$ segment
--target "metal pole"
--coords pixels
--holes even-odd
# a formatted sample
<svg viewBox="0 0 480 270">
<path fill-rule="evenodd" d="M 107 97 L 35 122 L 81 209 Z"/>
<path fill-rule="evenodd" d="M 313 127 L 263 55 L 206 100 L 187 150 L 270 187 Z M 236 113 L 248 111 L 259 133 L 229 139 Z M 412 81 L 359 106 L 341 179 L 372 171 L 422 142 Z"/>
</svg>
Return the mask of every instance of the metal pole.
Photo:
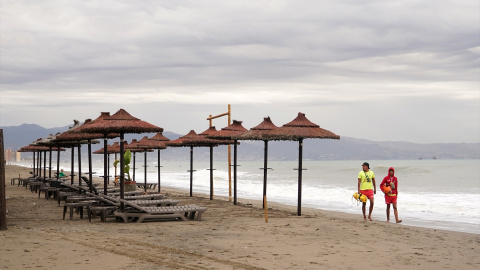
<svg viewBox="0 0 480 270">
<path fill-rule="evenodd" d="M 81 187 L 82 183 L 81 178 L 82 174 L 81 163 L 81 144 L 79 144 L 78 147 L 78 159 L 79 173 L 78 171 L 79 179 L 79 184 Z"/>
<path fill-rule="evenodd" d="M 301 137 L 299 140 L 299 152 L 298 171 L 298 198 L 297 215 L 300 216 L 301 216 L 301 211 L 302 191 L 302 165 L 303 145 L 303 140 Z"/>
<path fill-rule="evenodd" d="M 43 169 L 44 173 L 43 171 L 44 181 L 46 178 L 46 155 L 47 151 L 44 151 L 44 161 L 43 159 L 44 165 L 43 165 L 44 167 Z"/>
<path fill-rule="evenodd" d="M 110 173 L 110 166 L 111 162 L 110 164 L 111 159 L 110 158 L 110 154 L 107 154 L 108 162 L 107 160 L 108 167 L 107 167 L 108 169 L 107 174 L 108 172 L 108 177 Z M 109 176 L 107 179 L 107 184 L 109 184 Z"/>
<path fill-rule="evenodd" d="M 36 152 L 32 152 L 33 154 L 33 167 L 32 176 L 34 176 L 35 178 L 36 172 L 36 164 L 35 160 L 36 162 L 35 158 Z"/>
<path fill-rule="evenodd" d="M 238 204 L 237 203 L 237 140 L 234 140 L 234 175 L 234 205 Z"/>
<path fill-rule="evenodd" d="M 0 129 L 0 158 L 1 162 L 0 167 L 0 231 L 8 230 L 7 229 L 7 217 L 6 196 L 5 169 L 6 171 L 4 160 L 4 140 L 3 129 Z"/>
<path fill-rule="evenodd" d="M 104 195 L 107 195 L 108 181 L 109 177 L 108 166 L 108 153 L 107 155 L 108 140 L 106 136 L 104 138 Z"/>
<path fill-rule="evenodd" d="M 263 195 L 263 202 L 262 206 L 264 209 L 266 195 L 267 189 L 267 173 L 268 167 L 267 163 L 268 157 L 268 142 L 266 139 L 264 142 L 264 178 Z"/>
<path fill-rule="evenodd" d="M 190 153 L 190 197 L 194 196 L 193 195 L 193 146 L 191 146 Z"/>
<path fill-rule="evenodd" d="M 135 179 L 136 165 L 136 152 L 133 152 L 133 180 L 135 183 Z"/>
<path fill-rule="evenodd" d="M 146 194 L 147 190 L 147 149 L 145 149 L 144 158 L 144 184 L 145 184 L 144 186 L 144 190 Z"/>
<path fill-rule="evenodd" d="M 50 149 L 49 152 L 49 178 L 51 178 L 51 167 L 52 169 L 51 165 L 52 166 L 51 162 L 52 158 L 52 146 L 50 146 L 49 149 Z"/>
<path fill-rule="evenodd" d="M 92 139 L 88 139 L 88 157 L 89 175 L 89 185 L 90 185 L 89 189 L 92 194 L 93 192 L 93 183 L 92 160 L 91 140 Z"/>
<path fill-rule="evenodd" d="M 41 151 L 38 151 L 37 154 L 37 175 L 40 179 L 41 177 Z"/>
<path fill-rule="evenodd" d="M 74 182 L 74 150 L 75 148 L 73 144 L 72 146 L 71 161 L 71 183 L 73 186 Z"/>
<path fill-rule="evenodd" d="M 210 145 L 210 200 L 213 200 L 213 192 L 214 194 L 213 185 L 213 145 Z"/>
<path fill-rule="evenodd" d="M 161 164 L 160 158 L 161 154 L 160 153 L 160 149 L 156 150 L 158 151 L 158 191 L 160 194 L 161 190 L 160 186 L 161 182 L 161 175 L 160 170 L 161 172 L 161 167 L 160 162 Z"/>
<path fill-rule="evenodd" d="M 60 168 L 59 170 L 60 160 L 60 147 L 58 147 L 57 150 L 57 176 L 56 178 L 58 182 L 59 179 L 59 172 Z"/>
<path fill-rule="evenodd" d="M 124 199 L 124 182 L 125 178 L 124 169 L 124 134 L 122 131 L 120 134 L 120 198 L 123 199 Z M 124 205 L 122 201 L 121 206 L 121 210 L 124 210 Z"/>
<path fill-rule="evenodd" d="M 232 199 L 232 180 L 231 161 L 231 145 L 228 145 L 228 168 L 229 186 L 229 200 L 231 203 Z M 229 103 L 228 105 L 228 126 L 230 126 L 231 122 L 231 107 Z"/>
</svg>

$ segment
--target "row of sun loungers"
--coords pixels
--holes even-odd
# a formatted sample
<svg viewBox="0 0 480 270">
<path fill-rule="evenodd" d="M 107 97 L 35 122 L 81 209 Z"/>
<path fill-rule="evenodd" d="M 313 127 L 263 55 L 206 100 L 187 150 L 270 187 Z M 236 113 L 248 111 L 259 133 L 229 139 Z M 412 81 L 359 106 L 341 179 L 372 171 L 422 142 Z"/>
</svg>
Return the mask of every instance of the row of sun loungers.
<svg viewBox="0 0 480 270">
<path fill-rule="evenodd" d="M 200 221 L 203 213 L 208 209 L 197 205 L 179 205 L 179 201 L 166 198 L 165 195 L 157 193 L 145 194 L 142 190 L 128 192 L 124 192 L 124 198 L 120 199 L 119 189 L 115 188 L 108 188 L 106 196 L 103 189 L 93 188 L 94 192 L 90 192 L 90 187 L 73 185 L 67 183 L 54 181 L 50 182 L 38 178 L 33 177 L 26 179 L 19 179 L 19 187 L 21 181 L 23 186 L 30 187 L 31 191 L 39 194 L 44 193 L 47 200 L 52 196 L 57 199 L 59 207 L 63 202 L 63 218 L 64 220 L 68 212 L 71 220 L 75 211 L 83 218 L 83 212 L 85 208 L 90 222 L 94 216 L 100 216 L 102 222 L 106 221 L 107 217 L 113 217 L 126 223 L 131 222 L 135 222 L 140 223 L 147 220 L 193 220 Z M 89 184 L 88 178 L 84 178 L 83 180 Z"/>
</svg>

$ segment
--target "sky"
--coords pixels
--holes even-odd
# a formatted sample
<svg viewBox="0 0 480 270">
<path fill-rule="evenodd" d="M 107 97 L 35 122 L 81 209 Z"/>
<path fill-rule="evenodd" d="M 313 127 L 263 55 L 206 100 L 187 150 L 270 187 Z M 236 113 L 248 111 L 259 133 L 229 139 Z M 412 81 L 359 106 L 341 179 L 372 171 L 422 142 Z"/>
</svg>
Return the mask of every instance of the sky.
<svg viewBox="0 0 480 270">
<path fill-rule="evenodd" d="M 0 126 L 16 126 L 26 123 L 40 125 L 47 128 L 65 126 L 73 123 L 73 119 L 95 119 L 104 111 L 112 114 L 122 108 L 134 116 L 172 132 L 185 134 L 192 129 L 199 133 L 208 128 L 207 116 L 225 113 L 230 103 L 232 119 L 240 120 L 247 129 L 257 126 L 268 115 L 277 127 L 290 122 L 301 112 L 311 121 L 338 135 L 380 141 L 406 141 L 420 143 L 480 143 L 480 4 L 479 0 L 370 1 L 276 0 L 229 1 L 217 0 L 192 1 L 106 0 L 101 1 L 69 0 L 0 0 Z M 227 126 L 227 117 L 212 121 L 218 129 Z"/>
</svg>

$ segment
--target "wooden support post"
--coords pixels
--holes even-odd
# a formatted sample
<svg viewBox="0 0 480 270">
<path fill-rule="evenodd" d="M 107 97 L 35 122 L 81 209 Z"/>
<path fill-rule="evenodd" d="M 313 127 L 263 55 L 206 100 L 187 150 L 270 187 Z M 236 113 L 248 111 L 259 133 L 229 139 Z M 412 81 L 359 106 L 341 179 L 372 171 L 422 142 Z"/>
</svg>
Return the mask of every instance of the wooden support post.
<svg viewBox="0 0 480 270">
<path fill-rule="evenodd" d="M 7 230 L 6 213 L 6 198 L 5 177 L 5 167 L 4 148 L 4 144 L 3 129 L 0 129 L 0 158 L 1 162 L 0 167 L 0 231 Z"/>
<path fill-rule="evenodd" d="M 231 145 L 228 145 L 228 167 L 229 185 L 229 201 L 232 202 L 232 179 L 231 174 L 232 176 L 231 165 Z M 228 126 L 231 125 L 231 107 L 229 103 L 228 106 Z"/>
<path fill-rule="evenodd" d="M 228 145 L 228 165 L 229 185 L 229 200 L 231 203 L 232 199 L 232 186 L 231 167 L 231 147 L 232 146 Z M 231 107 L 229 103 L 228 106 L 228 111 L 225 113 L 220 114 L 215 116 L 209 115 L 210 116 L 206 119 L 209 120 L 209 127 L 212 127 L 212 121 L 213 119 L 225 116 L 228 116 L 228 125 L 232 124 L 231 123 Z"/>
</svg>

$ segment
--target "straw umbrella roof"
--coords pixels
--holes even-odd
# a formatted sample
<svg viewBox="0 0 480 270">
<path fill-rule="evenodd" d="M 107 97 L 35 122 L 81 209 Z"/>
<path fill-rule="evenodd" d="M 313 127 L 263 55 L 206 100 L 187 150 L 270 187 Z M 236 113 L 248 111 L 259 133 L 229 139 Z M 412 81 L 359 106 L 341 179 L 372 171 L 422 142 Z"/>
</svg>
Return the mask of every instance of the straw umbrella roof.
<svg viewBox="0 0 480 270">
<path fill-rule="evenodd" d="M 20 152 L 34 152 L 45 151 L 49 151 L 50 149 L 49 147 L 36 145 L 29 145 L 22 147 L 17 151 Z"/>
<path fill-rule="evenodd" d="M 154 140 L 150 139 L 146 136 L 145 136 L 137 143 L 136 147 L 140 148 L 141 149 L 165 149 L 167 148 L 164 142 L 165 141 Z"/>
<path fill-rule="evenodd" d="M 207 138 L 216 139 L 233 139 L 234 136 L 237 136 L 244 132 L 248 131 L 247 129 L 242 126 L 242 121 L 233 120 L 232 124 L 208 135 L 207 134 Z"/>
<path fill-rule="evenodd" d="M 161 133 L 163 132 L 158 132 L 157 134 L 150 138 L 150 140 L 158 141 L 162 141 L 167 142 L 165 141 L 170 141 L 170 139 L 166 137 Z"/>
<path fill-rule="evenodd" d="M 126 150 L 130 150 L 132 153 L 135 152 L 144 152 L 145 150 L 145 148 L 139 147 L 139 141 L 136 140 L 138 139 L 132 139 L 131 143 L 129 144 L 125 144 L 125 148 Z M 149 149 L 147 151 L 151 152 L 154 150 Z"/>
<path fill-rule="evenodd" d="M 62 146 L 69 147 L 72 145 L 68 143 L 62 144 L 55 143 L 53 140 L 56 137 L 51 134 L 45 138 L 40 138 L 33 142 L 30 146 L 36 146 L 40 148 L 37 149 L 42 149 L 40 147 L 44 147 L 48 150 L 46 151 L 50 151 L 50 147 L 52 147 L 52 152 L 53 150 L 57 151 L 57 150 L 61 151 L 65 151 L 65 149 L 60 147 Z M 43 150 L 35 150 L 38 151 L 45 151 Z"/>
<path fill-rule="evenodd" d="M 233 141 L 231 140 L 221 140 L 213 139 L 209 138 L 209 136 L 217 133 L 218 132 L 215 127 L 216 126 L 210 126 L 208 129 L 198 135 L 210 141 L 210 144 L 225 145 L 233 144 Z"/>
<path fill-rule="evenodd" d="M 120 147 L 119 142 L 115 142 L 111 145 L 108 145 L 107 148 L 107 154 L 112 154 L 119 153 L 120 151 Z M 104 154 L 104 148 L 102 148 L 93 152 L 95 154 Z M 126 141 L 125 144 L 126 145 L 127 145 Z"/>
<path fill-rule="evenodd" d="M 114 142 L 113 144 L 107 147 L 107 153 L 110 154 L 116 153 L 120 153 L 120 146 L 119 142 Z M 126 145 L 128 145 L 128 143 L 126 142 L 123 143 Z M 103 154 L 103 149 L 102 152 Z"/>
<path fill-rule="evenodd" d="M 270 140 L 269 134 L 274 130 L 275 130 L 279 127 L 275 126 L 269 117 L 265 117 L 263 121 L 258 125 L 254 127 L 249 130 L 242 133 L 236 136 L 233 136 L 234 139 L 243 140 Z"/>
<path fill-rule="evenodd" d="M 91 124 L 81 129 L 82 132 L 93 133 L 135 133 L 158 132 L 163 132 L 163 128 L 158 127 L 133 116 L 123 109 L 121 109 L 113 115 Z"/>
<path fill-rule="evenodd" d="M 330 131 L 323 129 L 318 125 L 313 123 L 305 117 L 305 114 L 299 112 L 296 118 L 290 122 L 276 129 L 269 134 L 269 140 L 291 140 L 296 141 L 300 139 L 307 138 L 332 139 L 340 139 L 340 136 L 337 135 Z"/>
<path fill-rule="evenodd" d="M 74 133 L 90 133 L 92 137 L 93 136 L 97 138 L 115 138 L 120 136 L 120 134 L 118 133 L 114 133 L 100 132 L 97 134 L 83 131 L 87 127 L 88 127 L 93 124 L 96 123 L 100 122 L 111 117 L 109 112 L 101 112 L 100 116 L 93 120 L 88 119 L 84 122 L 85 123 L 77 128 L 72 129 L 73 134 Z"/>
<path fill-rule="evenodd" d="M 90 119 L 86 119 L 84 123 L 82 125 L 73 127 L 67 131 L 63 133 L 58 135 L 54 140 L 57 141 L 74 141 L 91 140 L 95 139 L 104 138 L 104 134 L 98 133 L 90 133 L 82 132 L 81 130 L 86 127 L 93 124 L 95 122 Z M 120 136 L 119 135 L 119 134 L 109 134 L 106 136 L 112 138 Z"/>
<path fill-rule="evenodd" d="M 209 139 L 203 136 L 198 135 L 193 129 L 189 133 L 175 140 L 170 141 L 165 143 L 167 146 L 172 147 L 189 147 L 191 146 L 196 147 L 200 147 L 209 146 L 213 143 L 211 141 L 216 142 L 216 141 Z"/>
</svg>

